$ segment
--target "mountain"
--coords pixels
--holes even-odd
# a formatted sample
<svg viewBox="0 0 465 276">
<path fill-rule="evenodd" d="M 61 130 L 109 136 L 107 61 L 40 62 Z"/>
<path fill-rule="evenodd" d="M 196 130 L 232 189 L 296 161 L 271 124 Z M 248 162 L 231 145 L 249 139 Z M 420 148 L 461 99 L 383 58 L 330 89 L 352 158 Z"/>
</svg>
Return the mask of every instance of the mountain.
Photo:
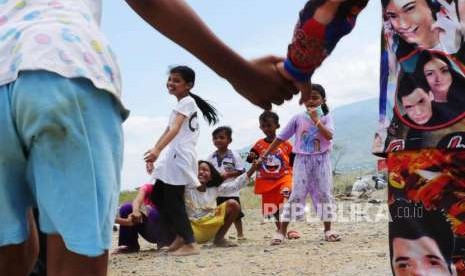
<svg viewBox="0 0 465 276">
<path fill-rule="evenodd" d="M 349 171 L 361 169 L 371 169 L 376 167 L 376 161 L 378 158 L 371 154 L 371 150 L 373 135 L 377 127 L 378 115 L 378 98 L 374 98 L 365 100 L 342 106 L 335 108 L 332 113 L 335 126 L 333 158 L 333 164 L 335 164 L 337 158 L 341 157 L 336 166 L 337 171 Z"/>
</svg>

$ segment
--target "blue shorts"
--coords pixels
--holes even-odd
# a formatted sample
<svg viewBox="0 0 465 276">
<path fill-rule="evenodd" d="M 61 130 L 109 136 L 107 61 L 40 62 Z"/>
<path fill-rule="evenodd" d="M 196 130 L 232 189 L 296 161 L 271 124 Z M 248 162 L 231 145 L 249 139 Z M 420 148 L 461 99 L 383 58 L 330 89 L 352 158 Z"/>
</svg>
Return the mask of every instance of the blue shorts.
<svg viewBox="0 0 465 276">
<path fill-rule="evenodd" d="M 37 206 L 40 214 L 40 229 L 47 234 L 59 234 L 63 239 L 68 250 L 79 254 L 93 257 L 100 255 L 110 247 L 112 226 L 116 214 L 120 184 L 120 175 L 122 163 L 123 142 L 121 109 L 118 102 L 110 93 L 98 90 L 86 79 L 68 79 L 47 71 L 23 71 L 15 82 L 0 86 L 0 246 L 22 243 L 28 237 L 27 212 L 33 206 Z"/>
</svg>

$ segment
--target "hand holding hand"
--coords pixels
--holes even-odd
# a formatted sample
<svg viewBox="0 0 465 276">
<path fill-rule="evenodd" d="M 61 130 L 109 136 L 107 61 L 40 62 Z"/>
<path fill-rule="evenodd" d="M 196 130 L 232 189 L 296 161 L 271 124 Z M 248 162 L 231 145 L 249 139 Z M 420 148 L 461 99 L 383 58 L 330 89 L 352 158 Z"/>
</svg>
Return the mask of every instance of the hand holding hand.
<svg viewBox="0 0 465 276">
<path fill-rule="evenodd" d="M 142 223 L 143 219 L 142 213 L 141 212 L 137 210 L 138 211 L 135 211 L 129 215 L 129 217 L 132 221 L 134 224 L 138 224 Z"/>
<path fill-rule="evenodd" d="M 281 195 L 285 198 L 289 198 L 290 194 L 290 192 L 289 188 L 283 188 L 281 192 Z"/>
<path fill-rule="evenodd" d="M 288 81 L 292 81 L 295 87 L 300 91 L 301 95 L 299 102 L 299 104 L 303 104 L 304 103 L 310 99 L 311 89 L 311 83 L 310 81 L 306 82 L 299 82 L 293 79 L 293 77 L 285 70 L 284 66 L 284 62 L 280 61 L 282 62 L 276 63 L 276 67 L 281 76 L 288 80 Z"/>
<path fill-rule="evenodd" d="M 248 62 L 248 66 L 235 77 L 235 79 L 230 79 L 230 82 L 237 92 L 254 104 L 266 110 L 271 110 L 271 104 L 282 104 L 286 100 L 290 100 L 298 91 L 291 81 L 283 77 L 278 71 L 276 65 L 284 60 L 284 58 L 273 56 L 266 56 L 261 58 L 255 59 Z"/>
<path fill-rule="evenodd" d="M 247 160 L 251 160 L 251 162 L 252 162 L 258 158 L 259 157 L 255 152 L 251 151 L 252 152 L 249 152 L 247 159 Z"/>
<path fill-rule="evenodd" d="M 256 159 L 255 159 L 252 164 L 252 166 L 251 166 L 254 171 L 258 169 L 259 169 L 259 168 L 262 164 L 263 160 L 260 158 Z"/>
</svg>

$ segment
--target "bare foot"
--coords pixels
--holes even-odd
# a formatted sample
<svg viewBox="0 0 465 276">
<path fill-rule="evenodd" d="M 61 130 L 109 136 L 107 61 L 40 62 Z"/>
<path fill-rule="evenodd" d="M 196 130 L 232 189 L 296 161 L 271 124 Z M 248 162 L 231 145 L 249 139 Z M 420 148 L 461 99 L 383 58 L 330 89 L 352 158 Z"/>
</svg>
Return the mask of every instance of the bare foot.
<svg viewBox="0 0 465 276">
<path fill-rule="evenodd" d="M 185 256 L 196 255 L 200 254 L 200 251 L 198 247 L 194 244 L 185 244 L 177 250 L 173 252 L 170 253 L 171 256 Z"/>
<path fill-rule="evenodd" d="M 217 247 L 222 247 L 224 248 L 235 247 L 239 246 L 237 244 L 226 240 L 227 239 L 222 238 L 222 239 L 216 241 L 216 240 L 212 243 Z"/>
<path fill-rule="evenodd" d="M 184 245 L 184 241 L 182 237 L 178 236 L 176 236 L 175 240 L 171 243 L 166 251 L 169 252 L 173 252 L 177 250 L 183 246 Z"/>
</svg>

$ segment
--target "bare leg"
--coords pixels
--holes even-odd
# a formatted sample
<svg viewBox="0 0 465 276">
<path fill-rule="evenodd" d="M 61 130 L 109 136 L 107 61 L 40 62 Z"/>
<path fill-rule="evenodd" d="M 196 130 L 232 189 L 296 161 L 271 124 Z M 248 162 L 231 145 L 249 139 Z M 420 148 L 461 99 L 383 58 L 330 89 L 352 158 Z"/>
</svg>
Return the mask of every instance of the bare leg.
<svg viewBox="0 0 465 276">
<path fill-rule="evenodd" d="M 289 222 L 284 221 L 280 223 L 280 228 L 279 232 L 285 237 L 287 233 L 287 229 L 289 224 Z"/>
<path fill-rule="evenodd" d="M 327 221 L 325 221 L 324 224 L 324 232 L 326 232 L 330 230 L 331 230 L 331 222 Z"/>
<path fill-rule="evenodd" d="M 238 239 L 243 239 L 244 237 L 243 231 L 242 220 L 241 218 L 237 218 L 234 222 L 235 227 L 237 232 Z"/>
<path fill-rule="evenodd" d="M 48 276 L 72 276 L 76 275 L 97 276 L 105 276 L 107 273 L 108 251 L 97 257 L 89 257 L 72 252 L 67 249 L 60 235 L 48 235 L 47 244 L 47 266 Z"/>
<path fill-rule="evenodd" d="M 227 201 L 226 202 L 226 213 L 223 226 L 219 229 L 215 236 L 214 240 L 214 244 L 220 246 L 227 244 L 227 242 L 224 237 L 226 233 L 232 224 L 237 218 L 239 216 L 240 208 L 239 204 L 234 200 L 229 200 Z"/>
<path fill-rule="evenodd" d="M 280 212 L 278 211 L 273 214 L 273 215 L 275 219 L 275 223 L 277 230 L 278 233 L 280 230 L 281 222 L 280 224 L 279 218 L 279 214 Z"/>
<path fill-rule="evenodd" d="M 20 244 L 15 245 L 11 245 L 0 247 L 0 271 L 2 275 L 17 276 L 23 276 L 28 275 L 32 270 L 37 258 L 39 250 L 38 239 L 38 235 L 36 225 L 33 218 L 32 209 L 28 213 L 28 223 L 30 228 L 30 234 L 27 240 Z"/>
</svg>

